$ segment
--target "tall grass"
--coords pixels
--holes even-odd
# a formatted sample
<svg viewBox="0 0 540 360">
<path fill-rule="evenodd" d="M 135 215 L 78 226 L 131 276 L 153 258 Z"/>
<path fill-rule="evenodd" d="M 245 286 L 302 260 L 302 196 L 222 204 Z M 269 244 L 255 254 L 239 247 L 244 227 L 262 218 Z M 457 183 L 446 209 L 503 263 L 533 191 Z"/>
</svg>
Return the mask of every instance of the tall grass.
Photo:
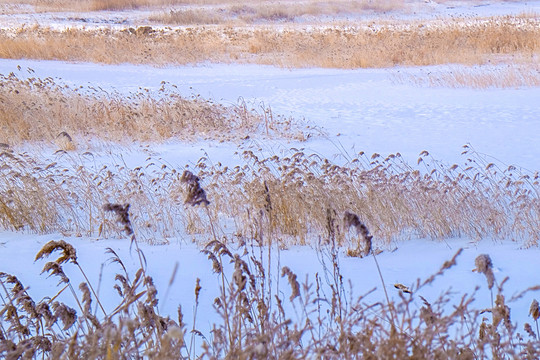
<svg viewBox="0 0 540 360">
<path fill-rule="evenodd" d="M 237 105 L 224 106 L 196 95 L 189 97 L 182 97 L 174 86 L 162 81 L 162 87 L 155 91 L 144 89 L 126 95 L 98 88 L 74 88 L 58 84 L 52 79 L 21 79 L 14 74 L 6 76 L 0 74 L 0 142 L 13 146 L 28 141 L 55 141 L 59 149 L 68 150 L 76 147 L 77 139 L 97 139 L 126 143 L 134 141 L 160 141 L 172 139 L 190 140 L 209 139 L 220 141 L 237 140 L 256 133 L 268 136 L 277 136 L 301 140 L 305 138 L 304 131 L 299 121 L 273 114 L 270 108 L 247 104 L 240 100 Z"/>
<path fill-rule="evenodd" d="M 203 333 L 196 328 L 197 310 L 202 293 L 199 278 L 194 286 L 195 316 L 191 324 L 185 320 L 180 303 L 175 319 L 158 313 L 159 297 L 152 278 L 147 274 L 145 262 L 134 274 L 126 271 L 122 261 L 112 249 L 108 249 L 112 262 L 120 265 L 120 270 L 115 276 L 114 290 L 119 294 L 117 305 L 110 308 L 92 307 L 92 302 L 101 302 L 87 279 L 76 288 L 63 268 L 75 266 L 84 276 L 84 264 L 79 264 L 76 249 L 66 241 L 50 241 L 39 251 L 35 261 L 42 261 L 59 253 L 58 259 L 45 263 L 43 271 L 59 279 L 59 291 L 36 301 L 16 276 L 0 272 L 0 297 L 3 302 L 0 312 L 0 355 L 10 359 L 71 358 L 95 358 L 118 359 L 141 358 L 178 359 L 293 359 L 314 358 L 337 359 L 474 359 L 537 358 L 540 354 L 540 343 L 530 323 L 524 323 L 524 335 L 513 322 L 503 288 L 505 281 L 497 281 L 492 272 L 493 264 L 487 253 L 476 258 L 476 271 L 486 276 L 490 293 L 496 299 L 490 308 L 478 308 L 474 300 L 479 293 L 444 292 L 437 298 L 428 299 L 422 295 L 424 286 L 432 286 L 459 261 L 460 250 L 430 278 L 418 281 L 410 288 L 396 286 L 397 296 L 386 302 L 380 302 L 370 296 L 373 290 L 359 289 L 366 292 L 357 295 L 344 281 L 335 247 L 331 245 L 321 251 L 331 261 L 323 265 L 323 272 L 301 282 L 293 271 L 285 266 L 265 264 L 261 257 L 264 250 L 255 243 L 244 243 L 236 254 L 222 242 L 213 239 L 203 250 L 221 284 L 212 309 L 203 309 L 211 315 L 212 331 Z M 534 320 L 538 320 L 538 302 L 533 299 L 530 312 Z M 323 242 L 332 244 L 332 237 L 322 233 Z M 270 285 L 270 280 L 281 279 L 283 285 Z M 178 284 L 187 291 L 191 291 L 193 284 Z M 76 303 L 75 309 L 66 305 L 66 300 Z M 517 295 L 522 297 L 535 288 L 530 288 Z M 125 208 L 111 203 L 108 208 Z M 129 216 L 122 226 L 130 226 Z"/>
<path fill-rule="evenodd" d="M 214 8 L 219 9 L 222 14 L 226 11 L 243 13 L 258 14 L 258 18 L 276 19 L 272 14 L 287 13 L 293 17 L 307 14 L 314 15 L 329 15 L 343 13 L 356 13 L 362 11 L 383 11 L 398 10 L 410 5 L 402 0 L 382 0 L 378 1 L 368 0 L 353 0 L 349 1 L 335 0 L 325 1 L 315 0 L 305 1 L 300 4 L 294 0 L 285 0 L 278 6 L 271 1 L 243 0 L 232 1 L 224 0 L 71 0 L 58 0 L 54 1 L 44 0 L 14 0 L 9 2 L 10 5 L 31 5 L 34 11 L 40 12 L 67 11 L 92 11 L 115 10 L 128 10 L 144 8 L 158 9 L 183 7 L 191 10 L 204 7 L 208 10 Z M 0 6 L 7 1 L 1 0 Z"/>
<path fill-rule="evenodd" d="M 466 160 L 463 165 L 443 165 L 432 159 L 426 151 L 421 154 L 416 168 L 403 161 L 398 153 L 384 158 L 377 154 L 369 157 L 362 153 L 344 166 L 298 151 L 287 157 L 260 158 L 250 150 L 243 153 L 247 165 L 234 167 L 201 168 L 200 177 L 208 181 L 208 190 L 217 208 L 226 208 L 239 228 L 249 229 L 251 223 L 259 223 L 259 212 L 264 210 L 266 193 L 272 198 L 271 227 L 273 233 L 279 233 L 287 245 L 290 241 L 302 244 L 312 238 L 314 229 L 321 233 L 326 227 L 328 209 L 334 209 L 341 213 L 350 210 L 358 214 L 378 239 L 388 242 L 411 235 L 438 239 L 465 236 L 475 239 L 491 238 L 514 239 L 537 245 L 539 238 L 535 230 L 540 224 L 539 173 L 519 173 L 515 167 L 489 162 L 466 145 L 464 153 Z M 362 245 L 345 241 L 346 229 L 337 232 L 337 242 L 353 250 Z M 242 188 L 241 192 L 219 191 L 228 184 Z"/>
<path fill-rule="evenodd" d="M 0 6 L 7 2 L 11 5 L 29 5 L 34 12 L 54 12 L 77 11 L 91 11 L 114 10 L 129 10 L 146 7 L 168 6 L 184 2 L 183 1 L 175 0 L 12 0 L 14 1 L 0 0 Z M 29 11 L 26 7 L 25 11 Z"/>
<path fill-rule="evenodd" d="M 521 64 L 506 64 L 466 67 L 461 67 L 454 66 L 436 70 L 432 69 L 418 73 L 409 73 L 405 70 L 397 74 L 392 75 L 394 81 L 398 83 L 415 84 L 421 86 L 486 89 L 489 88 L 536 87 L 540 86 L 540 67 L 537 63 Z"/>
<path fill-rule="evenodd" d="M 489 162 L 467 147 L 464 164 L 448 166 L 431 159 L 426 151 L 422 153 L 417 166 L 408 165 L 398 154 L 383 158 L 376 153 L 371 157 L 362 154 L 343 165 L 298 151 L 284 157 L 258 158 L 250 149 L 241 153 L 244 159 L 238 166 L 230 167 L 200 159 L 191 171 L 200 179 L 211 204 L 203 209 L 184 206 L 184 201 L 191 188 L 184 180 L 183 171 L 150 156 L 145 163 L 131 169 L 119 161 L 117 165 L 96 165 L 90 152 L 81 155 L 59 152 L 54 162 L 6 150 L 1 155 L 4 164 L 0 169 L 0 225 L 6 229 L 107 236 L 111 234 L 111 219 L 101 210 L 101 204 L 108 202 L 131 203 L 132 219 L 143 240 L 179 236 L 192 238 L 196 241 L 209 235 L 219 238 L 232 232 L 245 237 L 257 237 L 261 234 L 272 233 L 279 246 L 286 247 L 296 244 L 313 244 L 317 234 L 328 232 L 328 217 L 339 219 L 347 210 L 358 214 L 360 221 L 366 224 L 378 241 L 384 243 L 415 237 L 446 239 L 462 236 L 477 240 L 486 239 L 512 239 L 526 246 L 537 245 L 539 240 L 540 214 L 539 175 L 494 162 Z M 353 254 L 363 254 L 365 247 L 363 239 L 341 225 L 333 231 L 336 243 Z"/>
<path fill-rule="evenodd" d="M 336 17 L 357 16 L 375 12 L 399 11 L 408 8 L 404 0 L 353 0 L 351 1 L 311 1 L 299 3 L 292 1 L 276 3 L 268 2 L 255 2 L 251 1 L 230 4 L 225 2 L 217 6 L 207 7 L 190 6 L 159 12 L 149 17 L 150 21 L 162 24 L 187 25 L 203 24 L 275 24 L 292 23 L 300 21 L 319 22 L 326 22 L 325 17 Z"/>
<path fill-rule="evenodd" d="M 505 59 L 509 55 L 525 59 L 534 59 L 540 48 L 540 28 L 537 17 L 496 17 L 484 19 L 456 19 L 445 21 L 436 20 L 406 24 L 392 22 L 380 24 L 366 23 L 310 27 L 294 26 L 277 27 L 273 26 L 203 26 L 172 28 L 135 27 L 118 30 L 111 29 L 71 28 L 64 30 L 57 30 L 45 27 L 27 27 L 0 31 L 0 58 L 24 58 L 98 62 L 111 64 L 126 63 L 163 65 L 196 63 L 206 61 L 269 64 L 287 67 L 307 67 L 354 68 L 425 65 L 454 63 L 467 64 L 478 64 Z"/>
</svg>

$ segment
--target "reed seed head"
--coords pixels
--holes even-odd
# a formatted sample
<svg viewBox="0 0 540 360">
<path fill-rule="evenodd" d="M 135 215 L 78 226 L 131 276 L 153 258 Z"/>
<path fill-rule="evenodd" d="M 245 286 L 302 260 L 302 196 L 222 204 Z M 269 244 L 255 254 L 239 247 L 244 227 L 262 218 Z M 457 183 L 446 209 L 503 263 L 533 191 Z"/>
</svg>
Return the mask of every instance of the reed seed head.
<svg viewBox="0 0 540 360">
<path fill-rule="evenodd" d="M 530 307 L 529 315 L 531 315 L 536 322 L 540 316 L 540 309 L 538 301 L 535 299 L 534 299 L 531 304 Z"/>
<path fill-rule="evenodd" d="M 83 310 L 84 314 L 86 315 L 90 314 L 92 300 L 89 287 L 87 283 L 84 282 L 79 285 L 79 289 L 80 289 L 83 295 L 82 298 L 82 302 L 84 307 Z"/>
<path fill-rule="evenodd" d="M 62 303 L 54 302 L 52 306 L 54 313 L 55 318 L 60 319 L 63 325 L 63 331 L 67 330 L 73 326 L 77 319 L 77 314 L 75 310 Z"/>
<path fill-rule="evenodd" d="M 197 303 L 199 298 L 200 292 L 202 288 L 200 285 L 200 278 L 197 278 L 196 280 L 196 284 L 194 292 L 197 300 Z"/>
<path fill-rule="evenodd" d="M 480 254 L 482 255 L 477 256 L 475 260 L 475 267 L 476 265 L 475 271 L 480 272 L 478 273 L 486 274 L 493 266 L 492 261 L 489 255 L 485 254 Z"/>
<path fill-rule="evenodd" d="M 292 301 L 297 297 L 300 295 L 300 288 L 299 284 L 297 280 L 297 275 L 292 272 L 287 266 L 286 266 L 282 268 L 281 278 L 282 277 L 287 276 L 289 284 L 291 287 L 292 292 L 290 297 L 290 301 Z"/>
<path fill-rule="evenodd" d="M 45 272 L 49 273 L 49 277 L 54 275 L 59 277 L 59 283 L 69 283 L 70 281 L 69 279 L 64 272 L 61 265 L 59 263 L 55 262 L 47 262 L 44 267 L 41 273 L 42 274 Z"/>
<path fill-rule="evenodd" d="M 53 240 L 44 245 L 41 249 L 36 256 L 35 261 L 36 261 L 44 257 L 47 257 L 52 253 L 57 250 L 61 250 L 62 254 L 55 262 L 59 264 L 62 264 L 69 261 L 77 265 L 77 256 L 75 248 L 70 244 L 63 240 L 55 241 Z"/>
<path fill-rule="evenodd" d="M 182 183 L 186 184 L 187 190 L 186 197 L 184 203 L 192 206 L 201 205 L 209 205 L 210 203 L 207 199 L 205 190 L 201 187 L 199 182 L 199 178 L 192 173 L 188 170 L 185 170 L 180 179 Z"/>
<path fill-rule="evenodd" d="M 524 325 L 524 329 L 525 331 L 531 338 L 536 339 L 537 335 L 536 334 L 529 323 L 525 323 Z"/>
<path fill-rule="evenodd" d="M 104 211 L 114 212 L 117 216 L 117 220 L 120 224 L 124 225 L 124 230 L 128 236 L 133 234 L 133 230 L 129 216 L 129 212 L 130 204 L 121 205 L 117 204 L 108 203 L 104 205 Z"/>
<path fill-rule="evenodd" d="M 495 281 L 493 270 L 493 266 L 492 261 L 489 255 L 485 254 L 480 254 L 475 260 L 475 267 L 474 271 L 484 274 L 486 278 L 488 284 L 488 288 L 491 289 L 493 288 Z"/>
</svg>

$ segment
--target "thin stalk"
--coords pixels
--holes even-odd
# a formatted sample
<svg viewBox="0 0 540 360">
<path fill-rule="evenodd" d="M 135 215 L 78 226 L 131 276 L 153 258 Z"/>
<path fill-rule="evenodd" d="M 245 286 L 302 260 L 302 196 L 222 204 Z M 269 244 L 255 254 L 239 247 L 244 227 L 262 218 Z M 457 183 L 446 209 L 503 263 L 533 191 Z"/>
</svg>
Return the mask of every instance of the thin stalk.
<svg viewBox="0 0 540 360">
<path fill-rule="evenodd" d="M 107 314 L 98 296 L 82 268 L 77 262 L 76 264 L 84 277 L 86 281 L 96 300 L 96 301 L 103 312 L 104 316 L 107 316 Z"/>
<path fill-rule="evenodd" d="M 385 295 L 389 308 L 391 316 L 392 324 L 392 325 L 395 329 L 396 324 L 395 319 L 394 309 L 390 301 L 386 288 L 383 276 L 375 254 L 372 249 L 371 253 L 372 253 L 377 269 L 379 275 L 381 280 L 382 285 Z"/>
<path fill-rule="evenodd" d="M 191 339 L 190 343 L 189 354 L 192 354 L 194 350 L 193 349 L 195 345 L 195 336 L 196 324 L 197 312 L 199 303 L 200 283 L 200 279 L 197 278 L 197 280 L 195 290 L 195 297 L 196 303 L 194 308 L 193 319 L 193 324 L 191 334 Z"/>
</svg>

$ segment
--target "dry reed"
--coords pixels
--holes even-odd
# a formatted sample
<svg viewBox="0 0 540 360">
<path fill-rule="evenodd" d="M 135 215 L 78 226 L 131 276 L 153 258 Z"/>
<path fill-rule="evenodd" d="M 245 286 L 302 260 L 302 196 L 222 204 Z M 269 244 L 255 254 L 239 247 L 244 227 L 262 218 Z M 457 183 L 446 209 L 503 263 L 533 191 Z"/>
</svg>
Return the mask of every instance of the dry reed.
<svg viewBox="0 0 540 360">
<path fill-rule="evenodd" d="M 180 2 L 176 0 L 53 0 L 1 0 L 0 5 L 7 3 L 10 5 L 19 7 L 16 8 L 20 11 L 20 6 L 30 6 L 30 10 L 37 12 L 57 12 L 76 11 L 80 12 L 110 10 L 130 10 L 145 7 L 168 6 Z M 27 11 L 29 9 L 23 8 Z"/>
<path fill-rule="evenodd" d="M 270 109 L 255 106 L 250 107 L 244 102 L 240 102 L 236 105 L 224 106 L 196 95 L 186 98 L 178 94 L 175 86 L 163 82 L 161 88 L 153 92 L 144 89 L 130 94 L 121 94 L 98 88 L 72 88 L 58 84 L 51 79 L 21 79 L 14 74 L 0 76 L 0 142 L 7 143 L 12 146 L 27 141 L 54 141 L 58 149 L 66 151 L 76 149 L 76 138 L 88 140 L 95 138 L 107 141 L 123 142 L 142 141 L 161 141 L 171 139 L 191 140 L 202 139 L 210 139 L 219 141 L 236 140 L 255 133 L 301 139 L 305 136 L 299 121 L 272 114 Z"/>
<path fill-rule="evenodd" d="M 61 231 L 70 234 L 109 236 L 114 233 L 110 217 L 106 216 L 101 204 L 110 202 L 131 204 L 132 221 L 140 231 L 142 240 L 158 241 L 169 236 L 205 236 L 212 229 L 216 239 L 227 228 L 242 236 L 258 238 L 264 234 L 278 235 L 280 247 L 314 242 L 318 233 L 331 233 L 336 244 L 347 249 L 352 256 L 364 256 L 386 243 L 413 237 L 444 239 L 463 236 L 476 240 L 487 239 L 512 239 L 528 246 L 537 245 L 539 240 L 537 230 L 540 226 L 539 174 L 487 161 L 468 146 L 465 165 L 445 166 L 430 158 L 426 151 L 422 153 L 416 168 L 403 161 L 398 154 L 383 158 L 376 154 L 371 157 L 361 154 L 346 166 L 297 151 L 289 156 L 260 159 L 251 151 L 244 151 L 245 163 L 235 167 L 208 164 L 208 159 L 202 159 L 190 171 L 191 177 L 151 156 L 144 164 L 132 169 L 119 165 L 99 166 L 85 160 L 91 153 L 80 157 L 75 154 L 60 152 L 55 162 L 46 161 L 8 150 L 0 153 L 4 162 L 0 170 L 0 224 L 4 229 L 25 230 L 41 233 Z M 348 212 L 357 216 L 358 223 L 345 215 L 345 224 L 338 220 Z M 348 231 L 350 224 L 356 228 L 356 232 Z M 357 224 L 365 224 L 371 234 Z M 371 235 L 377 242 L 371 243 Z"/>
<path fill-rule="evenodd" d="M 72 28 L 61 30 L 38 26 L 0 30 L 0 57 L 85 61 L 114 64 L 125 63 L 164 65 L 197 63 L 206 61 L 269 64 L 286 67 L 306 67 L 353 68 L 428 65 L 455 63 L 471 65 L 506 59 L 510 55 L 525 59 L 535 58 L 540 48 L 540 28 L 537 17 L 498 17 L 483 19 L 454 19 L 447 21 L 436 20 L 423 22 L 417 21 L 406 24 L 393 22 L 379 24 L 371 23 L 360 23 L 340 25 L 308 26 L 294 25 L 281 27 L 269 26 L 201 26 L 172 28 L 143 26 L 117 30 L 113 29 Z"/>
<path fill-rule="evenodd" d="M 531 63 L 503 64 L 491 66 L 490 65 L 480 66 L 455 66 L 447 68 L 437 69 L 431 69 L 417 73 L 409 73 L 405 70 L 391 76 L 396 83 L 407 84 L 411 83 L 420 86 L 485 89 L 488 88 L 502 88 L 535 87 L 540 86 L 540 67 L 537 61 L 533 58 Z"/>
<path fill-rule="evenodd" d="M 189 25 L 197 24 L 202 25 L 217 24 L 236 25 L 247 24 L 277 24 L 301 22 L 324 22 L 324 17 L 344 18 L 354 16 L 392 11 L 406 10 L 407 6 L 403 0 L 380 0 L 376 1 L 366 0 L 336 1 L 312 1 L 299 3 L 292 1 L 281 2 L 277 4 L 270 2 L 258 2 L 248 1 L 222 4 L 211 6 L 203 6 L 192 5 L 160 12 L 149 17 L 150 21 L 160 24 Z"/>
<path fill-rule="evenodd" d="M 401 160 L 399 154 L 391 155 L 384 159 L 377 154 L 369 157 L 362 153 L 347 166 L 339 166 L 319 157 L 298 151 L 289 156 L 260 159 L 251 151 L 244 152 L 247 166 L 202 168 L 199 175 L 208 181 L 206 189 L 211 195 L 216 209 L 224 209 L 240 228 L 249 229 L 251 224 L 257 221 L 258 212 L 265 209 L 265 192 L 269 193 L 272 200 L 272 217 L 268 230 L 301 245 L 313 238 L 313 232 L 323 232 L 328 226 L 328 209 L 333 209 L 340 213 L 353 212 L 370 229 L 375 238 L 389 242 L 407 237 L 447 238 L 466 236 L 475 239 L 491 238 L 520 240 L 532 245 L 539 241 L 534 229 L 539 226 L 539 178 L 537 173 L 517 172 L 516 168 L 488 162 L 467 145 L 465 152 L 467 160 L 464 166 L 445 166 L 429 158 L 428 152 L 421 153 L 418 170 Z M 355 253 L 370 248 L 360 230 L 359 236 L 349 236 L 345 228 L 336 232 L 336 241 Z M 231 185 L 242 188 L 243 192 L 221 190 Z"/>
<path fill-rule="evenodd" d="M 76 11 L 81 12 L 111 10 L 130 10 L 144 8 L 158 9 L 179 8 L 186 8 L 190 10 L 219 10 L 221 17 L 236 16 L 241 15 L 242 19 L 252 19 L 248 15 L 258 14 L 258 18 L 276 19 L 271 14 L 287 13 L 289 18 L 294 18 L 305 15 L 320 16 L 338 15 L 343 13 L 350 14 L 356 14 L 368 12 L 381 12 L 411 8 L 419 4 L 410 4 L 402 0 L 381 0 L 377 1 L 367 0 L 351 0 L 347 1 L 337 0 L 324 1 L 316 0 L 305 1 L 300 4 L 294 0 L 286 0 L 277 5 L 270 1 L 244 0 L 231 1 L 227 0 L 92 0 L 88 1 L 78 0 L 59 0 L 55 1 L 41 0 L 1 0 L 0 6 L 4 4 L 14 7 L 13 11 L 20 10 L 20 6 L 30 6 L 33 11 L 38 12 Z"/>
<path fill-rule="evenodd" d="M 388 358 L 433 359 L 537 358 L 540 354 L 540 344 L 530 324 L 524 324 L 525 336 L 520 334 L 510 316 L 510 308 L 505 299 L 502 284 L 496 289 L 496 301 L 489 309 L 477 309 L 475 302 L 475 294 L 457 293 L 459 289 L 444 292 L 437 298 L 428 299 L 421 295 L 426 284 L 434 285 L 435 276 L 423 282 L 419 279 L 412 288 L 395 285 L 402 291 L 385 305 L 370 297 L 373 290 L 360 295 L 354 294 L 352 288 L 344 285 L 338 258 L 330 255 L 331 264 L 322 263 L 324 273 L 300 283 L 295 273 L 288 267 L 265 267 L 259 260 L 259 250 L 245 242 L 239 250 L 243 255 L 233 254 L 222 241 L 212 240 L 204 250 L 218 270 L 216 276 L 222 279 L 219 295 L 214 301 L 212 323 L 211 331 L 206 335 L 196 328 L 197 309 L 202 292 L 199 278 L 196 282 L 194 319 L 189 333 L 179 304 L 177 319 L 162 316 L 157 312 L 158 294 L 151 279 L 141 267 L 134 275 L 127 272 L 121 260 L 113 250 L 109 250 L 112 262 L 120 265 L 122 271 L 116 274 L 114 287 L 120 296 L 118 305 L 99 316 L 91 312 L 91 301 L 100 299 L 90 291 L 91 284 L 82 282 L 78 291 L 72 288 L 71 295 L 77 304 L 75 309 L 60 301 L 69 299 L 62 288 L 57 294 L 35 302 L 16 276 L 0 272 L 0 297 L 4 301 L 0 313 L 0 355 L 9 358 L 101 358 L 220 359 L 224 358 L 251 359 L 307 358 L 320 357 L 328 359 Z M 275 276 L 287 277 L 289 290 L 277 284 L 272 298 L 266 283 Z M 59 248 L 67 249 L 71 246 L 66 242 L 53 242 L 42 249 L 38 257 Z M 537 321 L 538 305 L 533 300 L 530 313 Z M 442 276 L 449 267 L 444 264 L 437 276 Z M 477 262 L 477 266 L 488 269 L 490 264 Z M 460 251 L 447 264 L 455 264 Z M 391 324 L 385 320 L 394 313 Z M 70 279 L 63 274 L 65 282 L 70 283 Z M 57 265 L 70 265 L 61 260 Z M 321 277 L 336 280 L 321 281 Z M 329 254 L 322 253 L 321 260 Z"/>
</svg>

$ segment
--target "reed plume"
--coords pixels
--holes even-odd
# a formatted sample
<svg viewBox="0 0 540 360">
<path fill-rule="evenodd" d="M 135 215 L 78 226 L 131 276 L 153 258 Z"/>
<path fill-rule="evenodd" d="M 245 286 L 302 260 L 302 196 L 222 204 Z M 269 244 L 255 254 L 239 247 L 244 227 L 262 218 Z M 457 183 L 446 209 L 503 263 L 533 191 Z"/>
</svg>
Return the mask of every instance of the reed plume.
<svg viewBox="0 0 540 360">
<path fill-rule="evenodd" d="M 184 203 L 193 206 L 202 205 L 208 206 L 210 203 L 207 199 L 205 190 L 201 187 L 200 182 L 199 184 L 200 179 L 188 170 L 185 170 L 180 179 L 182 183 L 186 184 L 187 190 L 186 197 Z"/>
<path fill-rule="evenodd" d="M 346 230 L 353 226 L 361 237 L 362 241 L 364 245 L 363 250 L 364 256 L 367 256 L 372 250 L 372 240 L 373 236 L 369 232 L 368 228 L 362 223 L 357 215 L 348 211 L 346 211 L 344 215 L 344 223 Z"/>
<path fill-rule="evenodd" d="M 493 266 L 492 261 L 489 255 L 485 254 L 480 254 L 482 255 L 477 256 L 475 260 L 475 264 L 476 268 L 473 271 L 480 273 L 485 275 L 488 283 L 488 287 L 490 290 L 493 288 L 495 281 L 493 270 Z"/>
</svg>

